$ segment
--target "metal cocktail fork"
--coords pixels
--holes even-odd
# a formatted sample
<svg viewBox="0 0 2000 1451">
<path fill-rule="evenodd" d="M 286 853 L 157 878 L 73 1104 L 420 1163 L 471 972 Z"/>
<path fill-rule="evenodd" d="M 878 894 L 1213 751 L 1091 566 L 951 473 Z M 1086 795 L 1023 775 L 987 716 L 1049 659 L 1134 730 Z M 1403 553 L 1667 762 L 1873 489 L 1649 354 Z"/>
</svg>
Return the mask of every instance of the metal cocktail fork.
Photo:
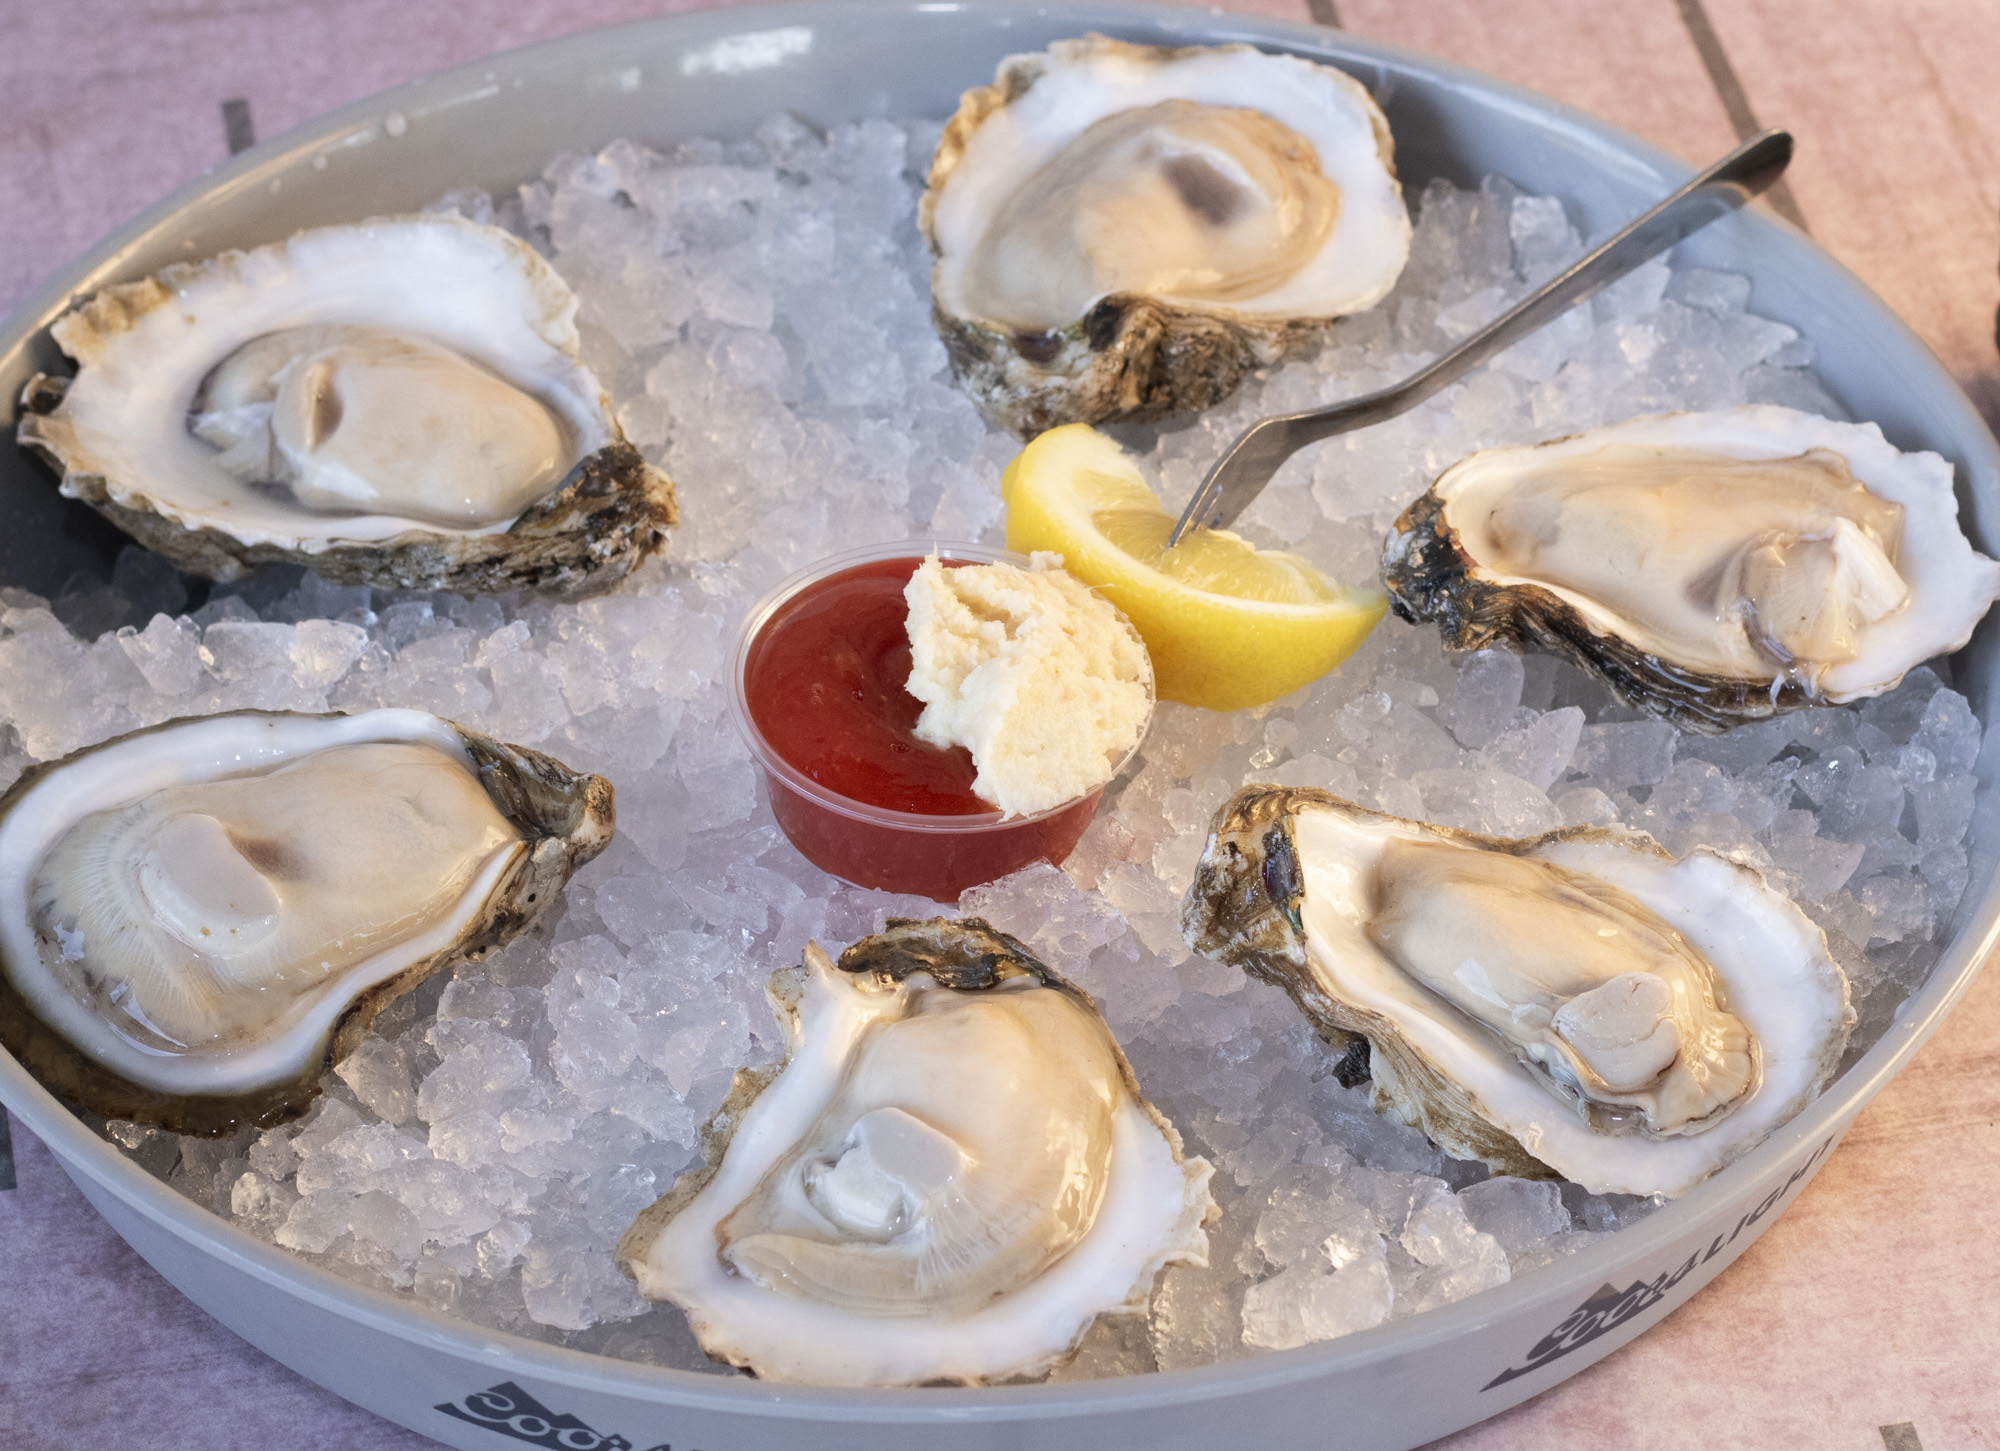
<svg viewBox="0 0 2000 1451">
<path fill-rule="evenodd" d="M 1775 128 L 1751 138 L 1464 342 L 1397 385 L 1325 408 L 1264 419 L 1245 431 L 1209 473 L 1184 510 L 1169 540 L 1176 545 L 1191 527 L 1225 528 L 1239 517 L 1288 457 L 1308 444 L 1393 418 L 1424 402 L 1473 369 L 1713 221 L 1741 207 L 1780 178 L 1793 154 L 1793 137 Z"/>
</svg>

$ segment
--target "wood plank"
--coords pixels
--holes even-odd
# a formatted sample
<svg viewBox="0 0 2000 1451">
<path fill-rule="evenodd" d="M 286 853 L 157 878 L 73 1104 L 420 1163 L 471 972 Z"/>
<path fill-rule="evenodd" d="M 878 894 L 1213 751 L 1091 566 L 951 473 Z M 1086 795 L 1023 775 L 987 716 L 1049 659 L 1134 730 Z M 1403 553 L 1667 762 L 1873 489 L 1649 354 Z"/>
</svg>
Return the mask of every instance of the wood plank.
<svg viewBox="0 0 2000 1451">
<path fill-rule="evenodd" d="M 1818 241 L 1866 280 L 1937 352 L 1992 425 L 2000 428 L 2000 359 L 1994 341 L 1995 309 L 2000 301 L 2000 41 L 2000 0 L 1856 0 L 1816 9 L 1805 24 L 1795 0 L 1708 0 L 1709 12 L 1760 117 L 1795 130 L 1801 147 L 1789 179 Z"/>
<path fill-rule="evenodd" d="M 588 27 L 696 7 L 703 0 L 543 0 L 530 4 L 408 4 L 401 0 L 344 0 L 326 5 L 297 0 L 221 5 L 145 0 L 129 3 L 74 3 L 10 6 L 8 45 L 0 46 L 0 220 L 0 315 L 10 310 L 44 277 L 141 208 L 228 158 L 221 102 L 246 98 L 260 136 L 269 136 L 334 108 L 450 65 Z"/>
<path fill-rule="evenodd" d="M 1351 32 L 1436 55 L 1528 87 L 1595 114 L 1695 163 L 1710 161 L 1736 143 L 1735 131 L 1672 0 L 1546 0 L 1533 4 L 1494 4 L 1476 0 L 1338 0 L 1343 23 Z"/>
</svg>

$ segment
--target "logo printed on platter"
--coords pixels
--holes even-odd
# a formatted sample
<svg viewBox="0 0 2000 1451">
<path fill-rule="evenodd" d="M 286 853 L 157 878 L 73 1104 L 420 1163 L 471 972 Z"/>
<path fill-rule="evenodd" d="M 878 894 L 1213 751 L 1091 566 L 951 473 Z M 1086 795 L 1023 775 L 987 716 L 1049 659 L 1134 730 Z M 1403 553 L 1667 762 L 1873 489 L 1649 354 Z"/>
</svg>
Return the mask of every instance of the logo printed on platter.
<svg viewBox="0 0 2000 1451">
<path fill-rule="evenodd" d="M 599 1433 L 573 1415 L 554 1413 L 510 1380 L 464 1397 L 463 1404 L 443 1403 L 434 1408 L 455 1418 L 550 1451 L 633 1451 L 632 1443 L 621 1435 Z M 661 1443 L 648 1451 L 673 1451 L 669 1444 Z"/>
<path fill-rule="evenodd" d="M 1718 1234 L 1704 1250 L 1696 1249 L 1683 1264 L 1648 1281 L 1635 1281 L 1621 1291 L 1607 1282 L 1530 1349 L 1523 1364 L 1506 1369 L 1480 1389 L 1489 1390 L 1540 1369 L 1608 1333 L 1655 1306 L 1698 1267 L 1713 1259 L 1748 1227 L 1761 1221 L 1818 1165 L 1839 1137 L 1831 1135 L 1781 1184 L 1742 1217 L 1727 1237 Z"/>
</svg>

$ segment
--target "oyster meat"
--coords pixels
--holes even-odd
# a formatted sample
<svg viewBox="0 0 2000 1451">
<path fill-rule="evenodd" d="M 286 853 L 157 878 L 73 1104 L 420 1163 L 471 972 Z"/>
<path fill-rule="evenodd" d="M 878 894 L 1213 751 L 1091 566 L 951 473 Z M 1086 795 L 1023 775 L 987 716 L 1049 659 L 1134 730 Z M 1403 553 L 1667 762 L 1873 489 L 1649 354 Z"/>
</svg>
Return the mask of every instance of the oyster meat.
<svg viewBox="0 0 2000 1451">
<path fill-rule="evenodd" d="M 572 872 L 608 844 L 614 824 L 610 783 L 417 711 L 382 710 L 355 716 L 305 716 L 251 711 L 174 721 L 87 749 L 27 774 L 0 802 L 0 1042 L 62 1099 L 86 1111 L 206 1135 L 283 1121 L 307 1107 L 326 1068 L 352 1051 L 381 1007 L 413 985 L 515 937 L 554 901 Z"/>
<path fill-rule="evenodd" d="M 891 920 L 885 933 L 850 946 L 836 965 L 814 944 L 799 966 L 774 973 L 769 994 L 790 1038 L 788 1059 L 776 1068 L 744 1071 L 707 1132 L 708 1162 L 639 1216 L 619 1245 L 619 1259 L 647 1297 L 680 1304 L 706 1352 L 772 1379 L 855 1386 L 988 1381 L 1038 1374 L 1067 1356 L 1098 1314 L 1142 1310 L 1165 1263 L 1205 1264 L 1210 1165 L 1183 1157 L 1177 1132 L 1140 1096 L 1128 1064 L 1090 999 L 980 919 Z"/>
<path fill-rule="evenodd" d="M 1645 835 L 1579 827 L 1521 840 L 1491 838 L 1375 813 L 1314 789 L 1250 786 L 1219 811 L 1183 910 L 1183 930 L 1194 949 L 1282 986 L 1332 1044 L 1366 1038 L 1376 1109 L 1423 1131 L 1444 1151 L 1512 1174 L 1573 1179 L 1592 1192 L 1678 1195 L 1757 1144 L 1811 1100 L 1835 1071 L 1854 1019 L 1846 981 L 1817 927 L 1754 871 L 1703 848 L 1678 861 Z"/>
<path fill-rule="evenodd" d="M 992 419 L 1027 437 L 1062 423 L 1155 419 L 1208 407 L 1234 392 L 1244 374 L 1305 343 L 1339 317 L 1369 308 L 1392 288 L 1407 257 L 1411 228 L 1394 172 L 1389 127 L 1365 88 L 1336 68 L 1243 46 L 1151 48 L 1092 35 L 1003 60 L 993 84 L 967 92 L 939 143 L 919 217 L 934 254 L 934 315 L 958 378 Z"/>
<path fill-rule="evenodd" d="M 1383 573 L 1398 615 L 1439 622 L 1449 648 L 1468 650 L 1499 644 L 1558 653 L 1602 677 L 1623 700 L 1686 726 L 1711 732 L 1809 704 L 1844 702 L 1885 692 L 1922 661 L 1961 648 L 2000 590 L 2000 564 L 1974 551 L 1958 525 L 1951 466 L 1935 453 L 1901 454 L 1871 425 L 1845 424 L 1784 408 L 1759 406 L 1644 418 L 1531 447 L 1477 452 L 1448 470 L 1401 516 L 1384 546 Z"/>
<path fill-rule="evenodd" d="M 186 570 L 225 581 L 271 561 L 307 565 L 334 582 L 470 592 L 528 587 L 573 594 L 608 587 L 662 544 L 677 515 L 672 483 L 624 440 L 599 383 L 579 359 L 575 295 L 535 252 L 509 233 L 445 214 L 312 229 L 278 244 L 168 268 L 157 277 L 104 289 L 57 320 L 51 332 L 79 369 L 70 380 L 37 376 L 27 387 L 18 438 L 62 471 L 62 488 Z"/>
</svg>

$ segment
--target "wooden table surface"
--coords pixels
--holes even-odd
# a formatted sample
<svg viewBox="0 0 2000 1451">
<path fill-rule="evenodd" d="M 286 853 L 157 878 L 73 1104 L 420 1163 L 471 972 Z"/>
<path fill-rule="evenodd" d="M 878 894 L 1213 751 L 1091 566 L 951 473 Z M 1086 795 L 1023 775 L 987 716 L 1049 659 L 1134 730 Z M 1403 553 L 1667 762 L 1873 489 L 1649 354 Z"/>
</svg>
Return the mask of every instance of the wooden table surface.
<svg viewBox="0 0 2000 1451">
<path fill-rule="evenodd" d="M 2000 976 L 1986 975 L 1912 1066 L 1865 1110 L 1841 1148 L 1787 1214 L 1707 1291 L 1636 1342 L 1539 1398 L 1440 1444 L 1455 1451 L 1566 1447 L 2000 1448 L 2000 1213 Z M 2000 0 L 1243 0 L 1229 8 L 1332 25 L 1472 66 L 1592 111 L 1694 162 L 1709 159 L 1759 124 L 1784 124 L 1800 139 L 1782 205 L 1922 334 L 1991 424 L 2000 424 L 2000 359 L 1994 347 L 2000 252 Z M 229 122 L 267 136 L 345 102 L 447 65 L 575 30 L 691 6 L 608 0 L 7 0 L 0 12 L 0 310 L 126 217 L 228 155 Z M 12 1173 L 1 1156 L 0 1247 L 0 1447 L 411 1449 L 435 1444 L 352 1407 L 278 1366 L 185 1302 L 99 1222 L 41 1146 L 14 1124 Z"/>
</svg>

